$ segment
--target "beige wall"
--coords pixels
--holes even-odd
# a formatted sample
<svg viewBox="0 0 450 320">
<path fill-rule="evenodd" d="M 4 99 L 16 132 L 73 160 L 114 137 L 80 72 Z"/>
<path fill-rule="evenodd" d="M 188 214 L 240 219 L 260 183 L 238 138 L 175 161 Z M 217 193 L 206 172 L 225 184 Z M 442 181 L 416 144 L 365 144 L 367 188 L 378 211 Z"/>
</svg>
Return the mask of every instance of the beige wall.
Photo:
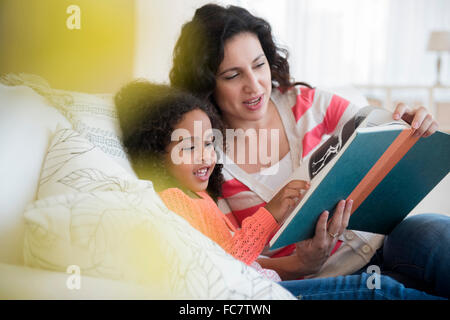
<svg viewBox="0 0 450 320">
<path fill-rule="evenodd" d="M 213 2 L 225 5 L 233 1 L 195 0 L 136 0 L 137 16 L 136 25 L 137 31 L 136 56 L 135 54 L 134 77 L 143 77 L 153 81 L 164 82 L 168 82 L 168 75 L 172 62 L 172 51 L 184 23 L 192 19 L 196 9 L 207 3 Z"/>
<path fill-rule="evenodd" d="M 134 41 L 135 37 L 135 0 L 0 0 L 0 73 L 13 72 L 23 72 L 36 74 L 45 78 L 53 87 L 88 92 L 114 92 L 124 83 L 130 80 L 133 75 Z M 80 29 L 70 30 L 65 23 L 71 15 L 66 12 L 68 6 L 74 4 L 80 7 Z"/>
</svg>

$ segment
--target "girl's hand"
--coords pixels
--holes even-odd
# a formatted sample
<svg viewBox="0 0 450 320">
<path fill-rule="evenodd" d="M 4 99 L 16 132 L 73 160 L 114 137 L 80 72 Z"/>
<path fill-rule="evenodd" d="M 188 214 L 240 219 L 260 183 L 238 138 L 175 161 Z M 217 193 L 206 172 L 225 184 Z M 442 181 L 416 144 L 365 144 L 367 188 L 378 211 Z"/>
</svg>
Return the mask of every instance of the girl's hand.
<svg viewBox="0 0 450 320">
<path fill-rule="evenodd" d="M 412 126 L 412 128 L 415 129 L 414 136 L 417 137 L 427 137 L 433 134 L 438 129 L 438 125 L 437 121 L 433 119 L 432 114 L 428 113 L 427 109 L 423 106 L 412 110 L 404 103 L 398 103 L 396 107 L 394 112 L 393 117 L 396 120 L 402 119 Z"/>
<path fill-rule="evenodd" d="M 351 200 L 341 200 L 338 204 L 332 219 L 327 223 L 329 213 L 325 210 L 319 218 L 317 223 L 314 237 L 300 242 L 296 243 L 296 254 L 299 264 L 297 269 L 301 274 L 306 275 L 317 273 L 328 258 L 336 244 L 338 238 L 345 230 L 347 228 L 351 212 L 353 201 Z"/>
<path fill-rule="evenodd" d="M 266 204 L 265 209 L 269 211 L 273 216 L 278 223 L 281 221 L 284 216 L 288 213 L 299 203 L 303 196 L 302 190 L 306 190 L 309 189 L 310 185 L 308 182 L 301 180 L 292 180 L 285 186 Z"/>
</svg>

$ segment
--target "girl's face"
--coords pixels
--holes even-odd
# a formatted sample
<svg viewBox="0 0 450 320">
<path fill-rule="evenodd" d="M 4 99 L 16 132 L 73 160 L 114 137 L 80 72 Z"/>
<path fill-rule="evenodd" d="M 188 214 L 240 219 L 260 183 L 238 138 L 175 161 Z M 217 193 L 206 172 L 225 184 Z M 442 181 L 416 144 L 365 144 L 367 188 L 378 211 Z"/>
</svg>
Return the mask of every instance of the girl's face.
<svg viewBox="0 0 450 320">
<path fill-rule="evenodd" d="M 224 58 L 219 67 L 216 77 L 216 87 L 214 93 L 215 100 L 223 114 L 225 120 L 229 123 L 237 123 L 240 121 L 256 121 L 261 119 L 265 115 L 267 110 L 272 88 L 270 67 L 259 40 L 255 34 L 247 32 L 238 34 L 226 41 L 224 48 Z"/>
<path fill-rule="evenodd" d="M 214 169 L 216 162 L 216 155 L 214 147 L 214 139 L 213 132 L 210 120 L 206 113 L 198 109 L 195 109 L 185 114 L 180 122 L 176 125 L 172 134 L 172 140 L 167 149 L 165 164 L 171 175 L 184 187 L 194 192 L 203 191 L 207 188 L 210 176 Z"/>
</svg>

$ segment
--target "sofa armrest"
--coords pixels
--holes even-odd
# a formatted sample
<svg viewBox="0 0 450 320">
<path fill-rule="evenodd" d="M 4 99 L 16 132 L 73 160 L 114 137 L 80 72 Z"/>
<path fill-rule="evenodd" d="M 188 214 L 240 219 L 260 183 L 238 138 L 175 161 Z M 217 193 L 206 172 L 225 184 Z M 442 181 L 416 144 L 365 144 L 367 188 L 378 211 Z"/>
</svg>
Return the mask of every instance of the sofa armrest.
<svg viewBox="0 0 450 320">
<path fill-rule="evenodd" d="M 61 300 L 96 299 L 106 300 L 123 299 L 163 299 L 169 297 L 161 297 L 159 293 L 149 287 L 126 282 L 90 277 L 81 275 L 81 282 L 80 289 L 68 289 L 66 283 L 71 274 L 42 270 L 16 265 L 0 263 L 0 299 L 4 299 L 13 300 L 17 299 L 24 300 L 32 300 L 36 299 L 43 300 L 61 299 Z"/>
</svg>

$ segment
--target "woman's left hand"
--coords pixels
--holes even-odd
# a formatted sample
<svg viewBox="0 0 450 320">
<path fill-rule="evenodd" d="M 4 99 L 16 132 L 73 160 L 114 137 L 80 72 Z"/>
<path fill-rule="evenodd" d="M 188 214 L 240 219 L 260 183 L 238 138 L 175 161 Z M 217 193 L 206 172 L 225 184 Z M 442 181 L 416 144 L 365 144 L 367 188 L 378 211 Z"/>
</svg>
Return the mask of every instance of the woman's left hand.
<svg viewBox="0 0 450 320">
<path fill-rule="evenodd" d="M 431 135 L 438 130 L 438 126 L 437 121 L 433 119 L 433 117 L 424 106 L 411 110 L 406 104 L 402 103 L 398 103 L 393 114 L 393 118 L 396 120 L 402 119 L 408 123 L 415 130 L 414 137 L 427 137 Z"/>
</svg>

